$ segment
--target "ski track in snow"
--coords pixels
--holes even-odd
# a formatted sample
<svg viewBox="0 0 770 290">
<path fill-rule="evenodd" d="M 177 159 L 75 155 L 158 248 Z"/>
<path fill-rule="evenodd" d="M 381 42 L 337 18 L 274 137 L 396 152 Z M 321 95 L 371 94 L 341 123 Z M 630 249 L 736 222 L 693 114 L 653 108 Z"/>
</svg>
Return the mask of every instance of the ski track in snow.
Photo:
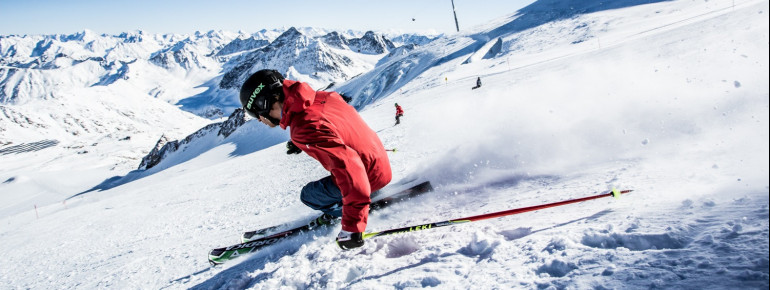
<svg viewBox="0 0 770 290">
<path fill-rule="evenodd" d="M 514 15 L 467 32 L 443 38 L 388 69 L 399 68 L 404 85 L 373 100 L 360 112 L 391 152 L 394 182 L 418 178 L 432 181 L 435 191 L 372 213 L 367 229 L 372 232 L 596 195 L 615 188 L 634 190 L 618 199 L 610 197 L 494 219 L 372 239 L 359 249 L 341 252 L 333 241 L 338 229 L 325 229 L 281 242 L 221 266 L 209 268 L 205 255 L 209 249 L 236 243 L 242 231 L 311 218 L 315 213 L 300 203 L 296 193 L 306 183 L 329 174 L 307 155 L 285 156 L 286 133 L 270 131 L 252 120 L 224 140 L 212 139 L 182 149 L 156 168 L 126 176 L 132 180 L 103 191 L 94 191 L 32 211 L 0 208 L 4 212 L 20 212 L 0 219 L 0 238 L 6 261 L 0 271 L 0 289 L 118 288 L 123 289 L 415 289 L 647 289 L 652 288 L 767 289 L 770 283 L 768 156 L 768 1 L 614 1 L 620 8 L 560 18 L 523 30 L 513 24 Z M 11 168 L 21 168 L 19 158 L 57 150 L 52 149 L 1 155 Z M 17 189 L 31 178 L 15 173 L 0 186 Z M 497 57 L 487 58 L 485 36 L 489 42 L 503 41 Z M 406 111 L 401 124 L 395 127 L 393 102 L 398 102 Z M 555 11 L 569 9 L 556 1 L 537 1 Z M 471 92 L 476 76 L 481 76 L 484 86 Z M 44 185 L 36 184 L 34 188 L 8 194 L 31 194 Z M 61 167 L 82 165 L 64 158 Z"/>
</svg>

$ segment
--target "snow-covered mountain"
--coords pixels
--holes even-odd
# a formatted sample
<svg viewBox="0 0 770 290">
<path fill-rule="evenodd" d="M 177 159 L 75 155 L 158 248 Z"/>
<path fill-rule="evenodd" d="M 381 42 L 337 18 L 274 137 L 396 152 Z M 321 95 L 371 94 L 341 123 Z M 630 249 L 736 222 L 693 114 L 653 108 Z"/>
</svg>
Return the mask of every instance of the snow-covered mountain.
<svg viewBox="0 0 770 290">
<path fill-rule="evenodd" d="M 413 43 L 396 48 L 394 44 L 385 37 L 368 30 L 362 37 L 350 37 L 335 31 L 316 37 L 309 36 L 319 31 L 310 31 L 307 35 L 292 27 L 268 44 L 263 46 L 264 42 L 253 41 L 252 38 L 243 39 L 239 38 L 231 42 L 220 51 L 227 49 L 233 56 L 223 65 L 226 69 L 216 89 L 208 90 L 208 94 L 220 96 L 229 94 L 222 91 L 237 91 L 246 78 L 259 69 L 272 68 L 279 70 L 288 78 L 307 82 L 317 89 L 328 89 L 343 81 L 371 70 L 378 64 L 388 59 L 405 54 L 414 49 L 418 45 Z M 147 169 L 156 165 L 179 148 L 179 142 L 185 144 L 201 137 L 202 133 L 218 126 L 214 125 L 205 128 L 187 137 L 182 141 L 170 141 L 164 136 L 156 142 L 156 146 L 143 160 L 138 169 Z M 202 95 L 180 102 L 187 107 L 201 106 L 211 106 L 211 98 Z M 235 124 L 239 126 L 244 123 L 244 114 L 233 114 L 222 124 Z M 424 44 L 430 42 L 426 38 L 412 37 L 403 40 L 413 40 Z M 236 113 L 240 105 L 239 101 L 230 101 Z"/>
<path fill-rule="evenodd" d="M 212 48 L 218 48 L 230 43 L 233 38 L 224 35 L 220 32 L 211 31 L 205 34 L 198 33 L 175 43 L 152 54 L 149 59 L 150 62 L 160 67 L 170 70 L 180 70 L 187 74 L 193 74 L 198 70 L 219 69 L 219 65 L 215 59 L 210 57 L 214 52 Z"/>
<path fill-rule="evenodd" d="M 412 45 L 422 46 L 427 44 L 439 37 L 444 35 L 427 35 L 405 34 L 398 35 L 392 35 L 388 37 L 396 47 L 400 47 L 405 45 L 414 44 Z"/>
<path fill-rule="evenodd" d="M 214 32 L 189 36 L 167 35 L 148 35 L 143 32 L 125 33 L 117 36 L 97 35 L 89 31 L 71 35 L 25 36 L 9 36 L 0 38 L 0 54 L 3 64 L 0 68 L 0 103 L 6 111 L 12 111 L 16 118 L 1 115 L 0 139 L 7 142 L 20 143 L 48 138 L 83 139 L 83 134 L 100 135 L 122 127 L 120 119 L 129 116 L 126 126 L 135 127 L 148 124 L 145 128 L 123 134 L 133 134 L 154 128 L 175 127 L 180 126 L 157 126 L 156 119 L 164 119 L 163 124 L 173 124 L 174 120 L 195 119 L 195 116 L 181 117 L 185 114 L 172 104 L 195 89 L 190 88 L 176 89 L 166 85 L 194 82 L 199 77 L 186 77 L 188 71 L 196 74 L 214 76 L 219 68 L 204 56 L 211 53 L 211 48 L 231 40 L 233 36 Z M 97 97 L 101 103 L 116 102 L 147 104 L 146 108 L 136 108 L 133 113 L 128 107 L 105 104 L 103 110 L 90 110 L 93 103 L 82 100 L 87 96 Z M 26 130 L 25 124 L 13 120 L 30 120 L 47 130 Z M 86 125 L 76 120 L 99 120 L 98 124 Z M 141 111 L 157 110 L 146 116 Z M 200 126 L 206 120 L 200 120 L 193 126 Z M 48 117 L 37 112 L 52 112 Z"/>
<path fill-rule="evenodd" d="M 181 105 L 183 109 L 203 117 L 213 118 L 226 116 L 238 106 L 234 91 L 245 74 L 244 65 L 253 71 L 257 65 L 279 68 L 289 76 L 322 87 L 337 82 L 342 82 L 371 69 L 379 58 L 394 48 L 393 44 L 381 35 L 369 31 L 359 38 L 350 38 L 350 32 L 341 33 L 309 28 L 290 28 L 285 31 L 264 30 L 250 35 L 220 31 L 198 32 L 191 35 L 164 35 L 150 34 L 140 31 L 113 36 L 96 34 L 89 30 L 70 35 L 0 36 L 0 104 L 12 106 L 22 115 L 18 107 L 34 100 L 55 98 L 55 95 L 100 86 L 109 87 L 119 81 L 135 87 L 132 91 L 176 105 Z M 337 34 L 345 44 L 332 51 L 323 43 L 324 35 Z M 4 142 L 21 141 L 0 135 Z M 206 88 L 213 81 L 219 85 Z M 419 37 L 413 36 L 414 41 L 422 41 Z"/>
<path fill-rule="evenodd" d="M 313 37 L 306 35 L 294 28 L 290 28 L 267 46 L 233 58 L 228 61 L 224 75 L 219 84 L 219 89 L 237 89 L 249 75 L 258 70 L 267 67 L 274 68 L 284 74 L 287 78 L 304 81 L 319 89 L 327 86 L 331 83 L 347 81 L 352 77 L 371 70 L 378 59 L 395 47 L 387 38 L 370 31 L 360 38 L 350 39 L 337 32 L 332 32 L 319 37 Z"/>
<path fill-rule="evenodd" d="M 222 59 L 227 59 L 222 77 L 218 79 L 218 86 L 210 89 L 204 93 L 180 102 L 185 109 L 196 112 L 211 112 L 210 106 L 223 103 L 227 105 L 216 107 L 217 112 L 233 110 L 238 110 L 240 104 L 238 100 L 230 97 L 251 74 L 263 68 L 273 68 L 279 70 L 288 78 L 307 82 L 317 89 L 327 89 L 370 70 L 383 59 L 390 58 L 398 51 L 408 51 L 415 48 L 416 44 L 408 44 L 398 48 L 384 36 L 368 31 L 362 37 L 353 37 L 333 31 L 320 36 L 311 36 L 319 34 L 317 30 L 302 32 L 292 26 L 265 46 L 266 41 L 256 41 L 252 38 L 237 38 L 221 49 L 217 54 Z M 138 168 L 147 169 L 162 161 L 165 156 L 178 149 L 176 141 L 166 143 L 164 135 L 157 144 L 168 144 L 150 152 Z M 231 114 L 225 124 L 243 124 L 243 114 Z M 188 63 L 190 58 L 173 56 L 177 63 Z M 196 136 L 201 137 L 200 131 L 184 139 L 190 143 Z M 426 43 L 426 38 L 412 37 L 413 40 Z M 226 50 L 231 53 L 221 53 Z"/>
<path fill-rule="evenodd" d="M 70 35 L 0 36 L 0 102 L 0 143 L 5 144 L 20 144 L 49 139 L 65 143 L 88 143 L 106 136 L 115 140 L 133 136 L 147 143 L 143 149 L 135 148 L 131 152 L 150 150 L 152 143 L 147 138 L 182 138 L 209 124 L 209 119 L 227 116 L 240 106 L 236 96 L 241 81 L 252 72 L 265 66 L 283 70 L 289 77 L 309 82 L 319 87 L 344 81 L 373 68 L 374 64 L 395 46 L 381 35 L 368 31 L 356 39 L 350 31 L 340 33 L 311 28 L 290 28 L 285 31 L 263 30 L 253 34 L 235 33 L 221 31 L 197 32 L 191 35 L 156 35 L 139 31 L 117 35 L 98 35 L 89 30 Z M 332 50 L 323 41 L 327 35 L 337 35 L 345 44 Z M 90 108 L 95 102 L 84 101 L 87 95 L 99 99 L 100 107 Z M 139 107 L 123 104 L 117 105 L 113 102 L 135 102 Z M 142 157 L 131 153 L 130 162 Z M 179 107 L 195 116 L 179 111 Z M 52 112 L 43 116 L 39 111 Z"/>
<path fill-rule="evenodd" d="M 0 244 L 6 249 L 0 275 L 7 288 L 127 288 L 262 289 L 285 288 L 322 289 L 434 288 L 447 289 L 647 289 L 651 288 L 766 289 L 770 286 L 769 247 L 770 95 L 769 0 L 691 1 L 610 0 L 601 2 L 540 0 L 502 19 L 404 50 L 396 49 L 372 62 L 373 69 L 334 87 L 353 96 L 363 118 L 377 132 L 386 147 L 399 149 L 389 155 L 396 184 L 413 179 L 432 181 L 435 192 L 370 214 L 368 232 L 446 220 L 600 194 L 614 187 L 634 190 L 632 194 L 484 221 L 369 239 L 362 248 L 343 252 L 333 243 L 338 227 L 270 245 L 259 252 L 213 269 L 205 261 L 208 249 L 237 243 L 241 232 L 281 223 L 307 220 L 317 214 L 299 202 L 298 191 L 306 183 L 329 175 L 315 160 L 305 155 L 285 155 L 287 132 L 234 116 L 214 127 L 176 118 L 177 126 L 195 127 L 181 136 L 169 136 L 158 144 L 157 135 L 142 141 L 146 150 L 176 141 L 176 149 L 150 169 L 129 171 L 103 166 L 109 156 L 132 155 L 114 149 L 138 141 L 140 134 L 79 144 L 47 140 L 0 146 Z M 110 85 L 90 87 L 78 101 L 98 104 L 118 86 L 127 92 L 133 88 L 120 78 Z M 319 40 L 329 33 L 298 29 L 291 43 L 333 47 Z M 53 108 L 40 108 L 37 114 L 5 113 L 30 126 L 51 124 L 34 119 L 58 114 Z M 165 107 L 151 102 L 139 106 L 126 101 L 105 108 L 131 107 L 136 120 L 149 118 L 134 110 L 157 112 Z M 140 78 L 131 72 L 169 71 L 139 59 L 129 65 L 129 80 Z M 234 59 L 270 45 L 217 56 L 234 68 Z M 394 101 L 406 109 L 400 125 L 394 126 Z M 203 81 L 205 88 L 219 88 L 221 74 Z M 192 90 L 184 84 L 169 82 L 161 90 Z M 63 100 L 55 91 L 46 101 Z M 483 87 L 471 91 L 478 76 Z M 66 200 L 51 192 L 71 193 Z M 87 105 L 84 113 L 100 106 Z M 85 126 L 94 120 L 78 119 Z"/>
<path fill-rule="evenodd" d="M 26 192 L 31 187 L 36 193 L 21 199 L 9 195 L 3 215 L 12 214 L 29 205 L 43 205 L 75 195 L 116 185 L 126 181 L 116 181 L 115 176 L 134 176 L 133 170 L 154 167 L 178 148 L 186 148 L 188 144 L 228 135 L 245 121 L 242 113 L 238 113 L 237 86 L 220 88 L 223 77 L 232 74 L 230 67 L 265 59 L 261 50 L 268 46 L 272 62 L 261 64 L 282 67 L 292 76 L 321 86 L 343 81 L 372 68 L 390 47 L 383 41 L 384 53 L 377 55 L 354 52 L 348 47 L 330 49 L 318 40 L 332 33 L 326 30 L 311 28 L 291 28 L 284 30 L 264 30 L 251 34 L 220 31 L 199 32 L 189 35 L 158 35 L 138 31 L 112 35 L 98 35 L 88 30 L 70 35 L 0 36 L 0 144 L 2 152 L 35 154 L 43 149 L 57 153 L 37 155 L 28 166 L 4 168 L 11 174 L 29 178 L 15 177 L 5 190 Z M 368 37 L 378 39 L 374 33 L 337 32 L 345 40 Z M 62 164 L 76 159 L 90 165 L 61 172 Z M 58 176 L 56 181 L 41 182 L 40 172 L 49 172 Z M 302 75 L 289 73 L 316 69 L 317 73 Z M 289 46 L 303 51 L 289 55 Z M 313 45 L 302 48 L 302 42 Z M 172 156 L 171 162 L 179 161 Z"/>
<path fill-rule="evenodd" d="M 223 56 L 232 54 L 244 51 L 248 51 L 260 48 L 266 46 L 271 42 L 268 40 L 253 36 L 248 36 L 245 38 L 237 38 L 232 41 L 217 51 L 216 56 Z"/>
</svg>

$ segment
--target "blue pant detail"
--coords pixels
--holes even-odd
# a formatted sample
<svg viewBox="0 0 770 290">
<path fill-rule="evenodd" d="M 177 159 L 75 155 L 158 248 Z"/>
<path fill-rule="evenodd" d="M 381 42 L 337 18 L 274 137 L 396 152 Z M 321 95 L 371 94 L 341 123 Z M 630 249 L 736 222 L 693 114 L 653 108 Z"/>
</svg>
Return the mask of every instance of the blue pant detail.
<svg viewBox="0 0 770 290">
<path fill-rule="evenodd" d="M 300 198 L 303 203 L 314 210 L 318 210 L 336 217 L 342 217 L 342 195 L 340 190 L 330 175 L 319 180 L 309 183 L 302 188 Z"/>
</svg>

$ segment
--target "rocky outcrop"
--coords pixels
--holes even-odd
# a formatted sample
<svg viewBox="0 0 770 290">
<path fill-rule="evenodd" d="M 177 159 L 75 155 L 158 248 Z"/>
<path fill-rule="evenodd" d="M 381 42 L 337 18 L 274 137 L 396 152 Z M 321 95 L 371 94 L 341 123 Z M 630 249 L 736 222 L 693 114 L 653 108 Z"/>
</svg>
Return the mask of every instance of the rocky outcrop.
<svg viewBox="0 0 770 290">
<path fill-rule="evenodd" d="M 192 134 L 181 140 L 170 140 L 164 135 L 162 135 L 148 155 L 142 158 L 141 162 L 138 168 L 140 170 L 150 169 L 158 164 L 168 156 L 189 144 L 203 137 L 216 132 L 217 136 L 221 136 L 226 139 L 229 136 L 245 123 L 245 115 L 243 110 L 239 108 L 232 113 L 226 121 L 218 123 L 211 124 L 204 127 Z"/>
</svg>

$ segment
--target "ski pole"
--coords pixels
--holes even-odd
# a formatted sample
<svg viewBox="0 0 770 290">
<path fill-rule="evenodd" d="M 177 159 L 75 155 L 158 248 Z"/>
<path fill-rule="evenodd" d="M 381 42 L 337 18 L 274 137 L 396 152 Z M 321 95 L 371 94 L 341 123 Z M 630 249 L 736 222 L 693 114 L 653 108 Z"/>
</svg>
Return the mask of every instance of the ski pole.
<svg viewBox="0 0 770 290">
<path fill-rule="evenodd" d="M 592 196 L 557 202 L 508 210 L 479 215 L 474 216 L 431 223 L 392 229 L 378 232 L 364 233 L 361 238 L 366 239 L 381 236 L 418 231 L 459 224 L 512 215 L 549 208 L 568 204 L 577 203 L 589 200 L 612 196 L 618 198 L 623 194 L 631 192 L 633 190 L 625 190 L 621 191 L 614 189 L 610 192 Z"/>
</svg>

